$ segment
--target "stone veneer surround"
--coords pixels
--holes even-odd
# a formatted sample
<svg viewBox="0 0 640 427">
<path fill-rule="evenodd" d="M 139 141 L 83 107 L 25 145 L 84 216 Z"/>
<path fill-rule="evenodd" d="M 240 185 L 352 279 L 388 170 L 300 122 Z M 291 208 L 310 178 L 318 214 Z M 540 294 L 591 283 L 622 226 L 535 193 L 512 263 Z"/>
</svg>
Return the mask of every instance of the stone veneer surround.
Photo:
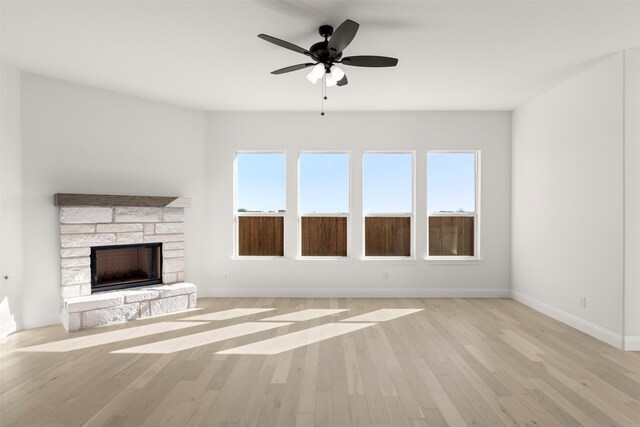
<svg viewBox="0 0 640 427">
<path fill-rule="evenodd" d="M 185 274 L 184 253 L 184 207 L 115 207 L 93 206 L 60 206 L 60 236 L 61 294 L 63 302 L 61 320 L 67 331 L 89 328 L 190 309 L 196 307 L 196 286 L 189 283 L 183 283 Z M 90 254 L 92 246 L 119 245 L 162 242 L 163 269 L 162 274 L 163 284 L 123 290 L 91 293 L 91 280 Z M 189 201 L 183 206 L 191 205 Z"/>
<path fill-rule="evenodd" d="M 163 283 L 168 284 L 184 281 L 184 207 L 60 207 L 61 274 L 61 294 L 63 298 L 91 295 L 90 251 L 92 246 L 162 242 L 163 269 L 162 273 Z"/>
</svg>

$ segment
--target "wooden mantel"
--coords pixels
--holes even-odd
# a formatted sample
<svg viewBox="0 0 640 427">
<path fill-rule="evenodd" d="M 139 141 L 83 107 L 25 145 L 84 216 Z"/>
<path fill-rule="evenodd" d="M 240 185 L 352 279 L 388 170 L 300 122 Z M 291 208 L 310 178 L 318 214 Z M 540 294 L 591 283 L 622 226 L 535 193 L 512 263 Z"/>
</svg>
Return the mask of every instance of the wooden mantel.
<svg viewBox="0 0 640 427">
<path fill-rule="evenodd" d="M 111 207 L 191 207 L 191 198 L 178 197 L 118 195 L 82 194 L 66 193 L 56 193 L 54 196 L 54 206 L 88 206 Z"/>
</svg>

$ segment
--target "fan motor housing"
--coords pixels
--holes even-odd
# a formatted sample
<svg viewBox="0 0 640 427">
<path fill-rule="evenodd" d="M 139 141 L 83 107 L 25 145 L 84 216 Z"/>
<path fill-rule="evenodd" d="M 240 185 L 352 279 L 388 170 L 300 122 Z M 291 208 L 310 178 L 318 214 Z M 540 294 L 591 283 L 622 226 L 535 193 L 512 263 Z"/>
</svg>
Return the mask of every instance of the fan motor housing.
<svg viewBox="0 0 640 427">
<path fill-rule="evenodd" d="M 328 49 L 328 41 L 322 41 L 312 45 L 309 49 L 309 52 L 315 54 L 320 62 L 325 64 L 331 61 L 339 60 L 342 56 L 342 52 L 332 58 L 331 59 L 330 53 Z"/>
</svg>

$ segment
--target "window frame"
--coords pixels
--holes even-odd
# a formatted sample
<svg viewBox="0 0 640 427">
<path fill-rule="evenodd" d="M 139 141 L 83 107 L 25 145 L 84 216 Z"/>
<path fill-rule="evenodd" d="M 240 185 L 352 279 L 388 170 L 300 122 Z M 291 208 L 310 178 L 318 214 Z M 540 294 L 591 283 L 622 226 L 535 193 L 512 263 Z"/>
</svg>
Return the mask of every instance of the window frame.
<svg viewBox="0 0 640 427">
<path fill-rule="evenodd" d="M 233 259 L 238 260 L 283 260 L 287 258 L 287 217 L 286 207 L 287 199 L 287 154 L 286 150 L 234 150 L 233 155 L 233 221 L 234 225 L 233 252 Z M 285 190 L 285 212 L 238 212 L 238 173 L 237 160 L 238 154 L 284 154 L 285 158 L 285 176 L 284 180 Z M 239 241 L 240 217 L 283 217 L 283 256 L 269 255 L 264 256 L 250 255 L 239 255 Z"/>
<path fill-rule="evenodd" d="M 416 150 L 406 149 L 408 150 L 363 150 L 361 157 L 361 222 L 361 243 L 362 253 L 361 260 L 368 261 L 393 261 L 398 262 L 416 260 L 416 241 L 415 237 L 416 225 Z M 368 212 L 364 210 L 365 200 L 365 156 L 368 154 L 407 154 L 411 155 L 411 212 L 384 213 L 378 212 Z M 410 243 L 409 247 L 410 251 L 410 256 L 366 256 L 366 217 L 410 217 L 410 234 L 409 232 Z"/>
<path fill-rule="evenodd" d="M 350 260 L 351 256 L 351 221 L 352 199 L 352 177 L 351 173 L 352 169 L 352 155 L 351 150 L 301 150 L 298 152 L 297 165 L 297 179 L 296 183 L 297 197 L 296 215 L 297 221 L 297 252 L 296 256 L 297 260 L 322 261 Z M 319 213 L 315 212 L 309 213 L 302 212 L 300 208 L 301 180 L 301 158 L 303 154 L 348 154 L 348 181 L 347 185 L 348 193 L 348 212 L 344 213 Z M 347 228 L 346 256 L 302 256 L 302 216 L 311 217 L 342 217 L 346 218 Z"/>
<path fill-rule="evenodd" d="M 425 260 L 430 262 L 455 263 L 476 262 L 482 260 L 480 251 L 481 247 L 480 242 L 481 214 L 480 209 L 481 193 L 480 195 L 481 183 L 481 150 L 477 149 L 468 149 L 464 150 L 428 150 L 425 156 L 425 175 L 426 233 Z M 467 153 L 474 154 L 475 192 L 475 204 L 473 213 L 465 212 L 446 212 L 430 213 L 428 202 L 428 176 L 429 166 L 428 155 L 432 153 L 439 154 L 462 154 Z M 429 217 L 474 217 L 474 256 L 465 255 L 459 256 L 446 255 L 442 256 L 429 254 Z"/>
</svg>

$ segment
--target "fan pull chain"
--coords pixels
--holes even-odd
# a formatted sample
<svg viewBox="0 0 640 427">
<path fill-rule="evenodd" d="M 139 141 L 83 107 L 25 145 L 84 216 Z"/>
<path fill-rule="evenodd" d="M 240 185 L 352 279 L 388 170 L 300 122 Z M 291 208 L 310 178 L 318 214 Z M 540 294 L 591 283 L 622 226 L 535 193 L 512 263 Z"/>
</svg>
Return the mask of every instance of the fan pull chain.
<svg viewBox="0 0 640 427">
<path fill-rule="evenodd" d="M 324 101 L 327 100 L 326 91 L 326 74 L 324 74 L 322 80 L 322 89 L 321 96 L 322 94 L 321 107 L 321 116 L 323 116 L 325 115 L 324 110 Z"/>
<path fill-rule="evenodd" d="M 322 92 L 321 90 L 320 95 L 322 98 L 320 101 L 322 107 L 320 111 L 320 115 L 323 116 L 324 116 L 324 97 L 325 99 L 324 93 L 325 89 L 324 82 L 325 77 L 323 74 L 322 79 Z"/>
</svg>

